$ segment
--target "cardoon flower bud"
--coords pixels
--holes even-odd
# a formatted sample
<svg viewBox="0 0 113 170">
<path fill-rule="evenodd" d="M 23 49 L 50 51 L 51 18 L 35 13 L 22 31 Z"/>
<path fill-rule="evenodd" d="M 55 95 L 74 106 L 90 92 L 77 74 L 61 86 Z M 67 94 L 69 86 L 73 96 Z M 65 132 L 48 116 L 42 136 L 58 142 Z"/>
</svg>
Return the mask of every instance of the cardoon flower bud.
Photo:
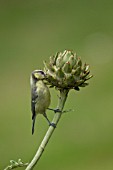
<svg viewBox="0 0 113 170">
<path fill-rule="evenodd" d="M 56 56 L 51 56 L 50 59 L 49 63 L 44 62 L 44 71 L 46 75 L 46 83 L 52 87 L 55 87 L 59 89 L 68 89 L 68 90 L 72 89 L 79 90 L 80 87 L 84 87 L 88 85 L 88 84 L 89 83 L 85 82 L 93 76 L 88 74 L 90 73 L 89 69 L 89 65 L 85 64 L 83 65 L 80 57 L 77 57 L 76 52 L 75 55 L 72 51 L 66 50 L 62 53 L 60 52 L 55 55 Z"/>
</svg>

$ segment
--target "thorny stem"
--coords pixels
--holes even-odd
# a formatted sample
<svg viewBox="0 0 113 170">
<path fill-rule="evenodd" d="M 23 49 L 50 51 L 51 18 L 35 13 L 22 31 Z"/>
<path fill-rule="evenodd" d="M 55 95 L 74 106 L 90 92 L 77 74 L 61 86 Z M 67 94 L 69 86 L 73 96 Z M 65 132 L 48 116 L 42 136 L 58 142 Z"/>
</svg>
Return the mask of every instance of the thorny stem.
<svg viewBox="0 0 113 170">
<path fill-rule="evenodd" d="M 25 170 L 32 170 L 37 163 L 41 156 L 46 146 L 49 141 L 49 140 L 51 137 L 55 129 L 53 126 L 50 126 L 45 135 L 36 153 L 34 157 L 30 163 Z M 63 89 L 61 90 L 60 91 L 60 97 L 59 97 L 57 109 L 61 111 L 60 112 L 56 112 L 52 121 L 52 123 L 56 124 L 56 126 L 59 121 L 61 117 L 62 113 L 67 97 L 69 90 L 65 90 Z"/>
</svg>

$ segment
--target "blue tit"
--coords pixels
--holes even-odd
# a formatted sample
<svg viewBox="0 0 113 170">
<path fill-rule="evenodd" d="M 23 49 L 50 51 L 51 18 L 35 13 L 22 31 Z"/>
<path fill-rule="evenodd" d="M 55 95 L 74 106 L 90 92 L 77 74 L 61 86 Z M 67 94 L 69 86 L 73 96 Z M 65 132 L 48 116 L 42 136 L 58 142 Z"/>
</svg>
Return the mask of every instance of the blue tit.
<svg viewBox="0 0 113 170">
<path fill-rule="evenodd" d="M 52 125 L 47 117 L 46 113 L 46 109 L 49 107 L 51 99 L 50 93 L 49 89 L 44 82 L 45 77 L 45 73 L 41 70 L 36 70 L 32 72 L 30 80 L 31 88 L 31 103 L 32 119 L 32 134 L 34 133 L 34 129 L 35 121 L 37 114 L 41 114 L 46 118 L 49 123 L 49 125 Z"/>
</svg>

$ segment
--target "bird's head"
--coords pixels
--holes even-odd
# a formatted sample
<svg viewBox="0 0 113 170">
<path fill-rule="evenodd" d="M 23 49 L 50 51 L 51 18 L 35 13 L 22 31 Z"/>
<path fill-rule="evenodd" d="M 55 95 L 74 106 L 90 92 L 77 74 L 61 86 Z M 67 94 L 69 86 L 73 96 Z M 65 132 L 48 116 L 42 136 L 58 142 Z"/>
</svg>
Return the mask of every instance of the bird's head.
<svg viewBox="0 0 113 170">
<path fill-rule="evenodd" d="M 31 75 L 33 80 L 36 81 L 43 80 L 45 77 L 45 73 L 41 70 L 35 70 L 31 73 L 33 74 Z"/>
</svg>

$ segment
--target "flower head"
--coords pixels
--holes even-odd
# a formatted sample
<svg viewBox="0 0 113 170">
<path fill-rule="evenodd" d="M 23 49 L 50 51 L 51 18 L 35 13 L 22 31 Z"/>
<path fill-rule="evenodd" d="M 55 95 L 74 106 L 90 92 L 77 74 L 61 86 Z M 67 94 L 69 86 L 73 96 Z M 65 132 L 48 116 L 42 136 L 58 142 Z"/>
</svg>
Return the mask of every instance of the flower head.
<svg viewBox="0 0 113 170">
<path fill-rule="evenodd" d="M 62 53 L 63 52 L 58 52 L 55 56 L 51 56 L 49 62 L 49 63 L 44 62 L 44 71 L 46 75 L 46 83 L 50 85 L 51 87 L 55 87 L 59 89 L 72 89 L 79 90 L 79 87 L 84 87 L 88 85 L 88 84 L 89 83 L 85 82 L 93 76 L 88 74 L 90 73 L 89 69 L 89 65 L 87 64 L 85 64 L 83 65 L 80 57 L 77 57 L 76 52 L 75 55 L 72 51 L 66 50 Z"/>
</svg>

